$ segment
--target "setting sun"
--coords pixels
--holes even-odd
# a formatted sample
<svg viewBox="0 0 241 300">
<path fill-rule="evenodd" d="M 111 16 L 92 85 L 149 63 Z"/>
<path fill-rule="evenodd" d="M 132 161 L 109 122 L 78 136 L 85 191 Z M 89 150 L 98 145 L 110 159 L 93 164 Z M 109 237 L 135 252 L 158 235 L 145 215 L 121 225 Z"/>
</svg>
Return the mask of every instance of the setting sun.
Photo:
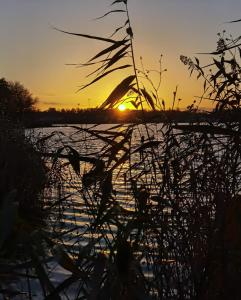
<svg viewBox="0 0 241 300">
<path fill-rule="evenodd" d="M 126 110 L 126 106 L 123 104 L 121 104 L 118 106 L 118 110 L 123 111 L 125 111 Z"/>
</svg>

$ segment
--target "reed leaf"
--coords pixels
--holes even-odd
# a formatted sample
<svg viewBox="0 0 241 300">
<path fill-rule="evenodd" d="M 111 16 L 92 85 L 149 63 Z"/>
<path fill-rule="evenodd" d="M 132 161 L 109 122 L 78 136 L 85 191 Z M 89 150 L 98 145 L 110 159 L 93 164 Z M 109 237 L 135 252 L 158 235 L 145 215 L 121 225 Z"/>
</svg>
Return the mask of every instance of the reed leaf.
<svg viewBox="0 0 241 300">
<path fill-rule="evenodd" d="M 115 5 L 113 4 L 124 2 L 122 3 L 127 4 L 127 0 L 116 0 L 110 5 Z"/>
<path fill-rule="evenodd" d="M 93 130 L 82 128 L 78 131 L 82 131 L 86 132 L 92 136 L 93 136 L 107 144 L 112 146 L 115 147 L 119 144 L 117 142 L 112 139 L 114 138 L 110 139 L 109 137 L 103 136 L 104 131 L 100 132 L 96 130 Z M 106 133 L 109 131 L 104 132 Z"/>
<path fill-rule="evenodd" d="M 116 29 L 115 30 L 110 37 L 114 36 L 115 34 L 126 26 L 126 22 L 124 25 L 119 27 Z"/>
<path fill-rule="evenodd" d="M 96 65 L 100 63 L 104 63 L 110 60 L 110 59 L 107 58 L 105 59 L 94 62 L 81 63 L 77 63 L 73 64 L 73 63 L 69 64 L 65 64 L 69 66 L 83 67 Z"/>
<path fill-rule="evenodd" d="M 120 158 L 115 164 L 109 171 L 112 172 L 116 169 L 121 165 L 125 163 L 129 158 L 130 152 L 129 148 L 128 151 L 123 154 Z"/>
<path fill-rule="evenodd" d="M 125 145 L 129 140 L 131 136 L 132 130 L 128 131 L 127 131 L 123 139 L 118 143 L 114 146 L 109 149 L 108 152 L 108 161 L 107 166 L 109 166 L 113 160 L 117 161 L 118 160 L 117 157 L 116 157 L 119 151 L 122 150 L 125 152 L 129 152 L 129 148 L 125 147 Z"/>
<path fill-rule="evenodd" d="M 94 20 L 98 20 L 103 18 L 108 15 L 116 12 L 126 12 L 126 10 L 120 9 L 116 9 L 118 10 L 113 10 L 106 13 L 100 17 L 95 18 Z"/>
<path fill-rule="evenodd" d="M 239 20 L 235 20 L 227 22 L 228 23 L 234 23 L 241 22 L 241 19 L 237 19 Z"/>
<path fill-rule="evenodd" d="M 130 46 L 130 44 L 129 44 L 127 45 L 126 45 L 115 54 L 109 61 L 104 68 L 104 70 L 108 69 L 111 66 L 117 62 L 127 54 L 128 53 L 124 51 L 127 50 Z"/>
<path fill-rule="evenodd" d="M 89 83 L 80 88 L 78 91 L 82 90 L 89 86 L 98 81 L 109 74 L 113 72 L 121 69 L 125 69 L 132 66 L 133 65 L 127 64 L 126 64 L 108 71 L 101 75 L 96 78 Z"/>
<path fill-rule="evenodd" d="M 101 164 L 101 160 L 97 158 L 93 157 L 91 157 L 79 155 L 79 160 L 82 161 L 90 163 L 94 165 L 98 165 Z M 59 153 L 60 154 L 56 153 L 43 153 L 42 155 L 43 157 L 47 157 L 56 158 L 56 155 L 58 155 L 57 158 L 66 159 L 68 160 L 69 158 L 69 153 L 68 155 Z M 64 149 L 63 147 L 62 149 Z"/>
<path fill-rule="evenodd" d="M 51 292 L 46 298 L 45 296 L 45 300 L 50 300 L 55 299 L 56 295 L 57 296 L 65 290 L 70 287 L 70 286 L 78 281 L 79 281 L 79 277 L 75 276 L 77 275 L 72 275 L 65 280 L 59 285 L 55 288 L 53 292 Z"/>
<path fill-rule="evenodd" d="M 146 90 L 145 88 L 142 88 L 141 91 L 143 95 L 150 107 L 154 110 L 155 110 L 155 105 L 153 100 L 151 96 Z"/>
<path fill-rule="evenodd" d="M 33 264 L 33 268 L 34 268 L 41 285 L 43 291 L 47 291 L 48 293 L 52 293 L 55 289 L 52 283 L 49 278 L 48 274 L 44 267 L 40 258 L 36 252 L 36 249 L 31 245 L 30 244 L 31 256 Z M 51 299 L 57 300 L 61 300 L 60 296 L 57 294 Z"/>
<path fill-rule="evenodd" d="M 135 107 L 135 109 L 138 109 L 140 105 L 141 104 L 137 102 L 138 98 L 136 98 L 135 102 L 133 99 L 130 103 L 134 106 L 132 107 Z"/>
<path fill-rule="evenodd" d="M 135 78 L 135 75 L 131 75 L 126 78 L 113 90 L 109 96 L 100 107 L 101 108 L 112 108 L 130 89 L 130 85 Z"/>
<path fill-rule="evenodd" d="M 78 176 L 80 173 L 80 158 L 79 154 L 76 150 L 69 146 L 68 147 L 70 151 L 69 155 L 68 156 L 69 161 L 73 169 Z"/>
<path fill-rule="evenodd" d="M 58 262 L 60 266 L 69 271 L 74 275 L 76 276 L 80 276 L 82 273 L 77 266 L 75 262 L 72 257 L 69 256 L 69 255 L 64 248 L 63 245 L 59 244 L 61 245 L 56 245 L 52 250 L 53 253 L 57 262 Z"/>
<path fill-rule="evenodd" d="M 218 89 L 215 99 L 219 98 L 219 97 L 224 90 L 227 84 L 227 81 L 225 81 L 225 83 L 224 81 Z"/>
<path fill-rule="evenodd" d="M 119 42 L 120 41 L 116 41 L 112 39 L 106 38 L 95 36 L 84 34 L 77 33 L 65 31 L 57 28 L 55 27 L 53 27 L 53 29 L 57 30 L 57 31 L 71 35 L 83 37 L 90 39 L 100 40 L 106 42 L 112 43 L 115 44 Z"/>
<path fill-rule="evenodd" d="M 131 86 L 131 90 L 135 93 L 141 96 L 141 92 L 133 86 Z"/>
<path fill-rule="evenodd" d="M 109 60 L 107 64 L 106 64 L 100 68 L 99 68 L 95 71 L 88 75 L 88 76 L 93 74 L 97 71 L 101 71 L 97 74 L 97 76 L 101 74 L 101 72 L 105 71 L 106 70 L 120 60 L 120 59 L 125 57 L 127 53 L 127 52 L 121 54 L 117 57 L 116 55 L 115 58 Z M 102 71 L 99 70 L 102 69 Z"/>
<path fill-rule="evenodd" d="M 125 39 L 126 40 L 119 41 L 115 43 L 109 47 L 108 47 L 105 49 L 101 51 L 89 60 L 88 62 L 90 62 L 106 54 L 111 52 L 121 46 L 127 42 L 129 41 Z"/>
<path fill-rule="evenodd" d="M 118 137 L 119 136 L 124 136 L 124 132 L 122 131 L 118 131 L 108 130 L 110 129 L 106 130 L 96 130 L 89 128 L 85 129 L 87 128 L 83 128 L 76 126 L 70 126 L 70 127 L 78 130 L 78 132 L 85 131 L 91 134 L 92 133 L 107 135 L 112 136 Z M 119 124 L 117 128 L 120 128 Z M 113 127 L 113 129 L 117 129 L 115 128 Z"/>
<path fill-rule="evenodd" d="M 127 52 L 123 52 L 129 47 L 131 46 L 129 44 L 125 46 L 116 53 L 112 58 L 108 59 L 106 63 L 100 67 L 89 74 L 87 76 L 88 78 L 91 74 L 92 75 L 98 71 L 102 69 L 102 72 L 106 70 L 111 66 L 117 62 L 127 54 Z M 99 72 L 98 76 L 100 74 Z"/>
<path fill-rule="evenodd" d="M 133 151 L 133 153 L 139 152 L 144 150 L 148 148 L 158 147 L 161 143 L 160 141 L 149 141 L 145 143 Z"/>
</svg>

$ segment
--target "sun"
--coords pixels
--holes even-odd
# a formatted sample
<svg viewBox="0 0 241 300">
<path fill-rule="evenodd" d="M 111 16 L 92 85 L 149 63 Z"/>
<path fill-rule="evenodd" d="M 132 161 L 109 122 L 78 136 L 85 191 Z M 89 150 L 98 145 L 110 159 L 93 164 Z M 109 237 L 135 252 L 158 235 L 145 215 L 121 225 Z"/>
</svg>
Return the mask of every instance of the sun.
<svg viewBox="0 0 241 300">
<path fill-rule="evenodd" d="M 126 106 L 124 104 L 120 104 L 118 107 L 118 110 L 121 111 L 125 111 L 126 110 Z"/>
</svg>

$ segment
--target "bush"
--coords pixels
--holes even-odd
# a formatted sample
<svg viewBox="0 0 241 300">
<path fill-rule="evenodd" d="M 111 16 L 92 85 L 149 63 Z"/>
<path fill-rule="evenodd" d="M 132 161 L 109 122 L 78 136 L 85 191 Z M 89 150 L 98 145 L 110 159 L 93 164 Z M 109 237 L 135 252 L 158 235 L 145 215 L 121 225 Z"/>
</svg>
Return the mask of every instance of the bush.
<svg viewBox="0 0 241 300">
<path fill-rule="evenodd" d="M 37 224 L 42 218 L 42 214 L 44 202 L 42 198 L 43 190 L 45 186 L 47 178 L 46 168 L 43 161 L 34 144 L 25 136 L 25 132 L 21 125 L 13 124 L 8 120 L 2 118 L 0 121 L 0 195 L 0 206 L 3 205 L 4 199 L 10 194 L 14 192 L 15 196 L 15 201 L 17 204 L 19 217 Z"/>
</svg>

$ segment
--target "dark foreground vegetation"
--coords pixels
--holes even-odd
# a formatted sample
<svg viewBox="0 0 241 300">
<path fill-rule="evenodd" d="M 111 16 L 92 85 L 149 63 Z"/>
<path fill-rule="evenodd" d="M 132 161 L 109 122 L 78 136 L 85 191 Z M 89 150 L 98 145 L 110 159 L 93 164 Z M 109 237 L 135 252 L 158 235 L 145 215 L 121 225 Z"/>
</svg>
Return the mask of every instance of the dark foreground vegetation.
<svg viewBox="0 0 241 300">
<path fill-rule="evenodd" d="M 195 119 L 195 124 L 178 124 L 166 115 L 166 122 L 162 125 L 135 124 L 117 125 L 107 130 L 99 130 L 93 126 L 89 127 L 73 126 L 70 135 L 65 136 L 63 132 L 56 132 L 37 140 L 26 140 L 21 131 L 3 118 L 0 128 L 6 128 L 2 135 L 0 169 L 1 173 L 0 240 L 0 292 L 3 299 L 34 299 L 37 293 L 40 299 L 142 300 L 153 299 L 237 300 L 241 298 L 241 183 L 241 124 L 239 116 L 241 95 L 240 38 L 228 38 L 220 34 L 216 50 L 212 52 L 210 65 L 202 67 L 199 59 L 192 60 L 184 56 L 180 57 L 189 70 L 204 81 L 203 97 L 208 98 L 215 105 L 212 114 L 216 116 L 213 122 Z M 118 7 L 113 13 L 126 12 L 126 17 L 121 28 L 113 31 L 119 34 L 115 39 L 76 34 L 80 36 L 105 41 L 109 45 L 89 61 L 97 63 L 95 76 L 84 88 L 115 71 L 130 68 L 131 72 L 112 92 L 100 108 L 106 110 L 115 109 L 125 95 L 129 95 L 137 109 L 143 108 L 144 102 L 155 114 L 158 109 L 165 115 L 165 104 L 159 95 L 158 84 L 145 87 L 150 78 L 144 68 L 138 70 L 134 57 L 133 34 L 128 13 L 127 0 L 119 0 L 112 3 Z M 56 266 L 66 273 L 61 281 L 56 281 Z M 200 102 L 194 102 L 189 108 L 196 111 Z M 99 148 L 88 148 L 98 140 Z M 46 222 L 31 224 L 40 217 Z M 72 217 L 66 220 L 66 213 L 71 213 Z M 29 220 L 29 208 L 33 219 Z M 101 67 L 97 64 L 101 58 Z M 24 158 L 24 170 L 21 162 Z"/>
</svg>

